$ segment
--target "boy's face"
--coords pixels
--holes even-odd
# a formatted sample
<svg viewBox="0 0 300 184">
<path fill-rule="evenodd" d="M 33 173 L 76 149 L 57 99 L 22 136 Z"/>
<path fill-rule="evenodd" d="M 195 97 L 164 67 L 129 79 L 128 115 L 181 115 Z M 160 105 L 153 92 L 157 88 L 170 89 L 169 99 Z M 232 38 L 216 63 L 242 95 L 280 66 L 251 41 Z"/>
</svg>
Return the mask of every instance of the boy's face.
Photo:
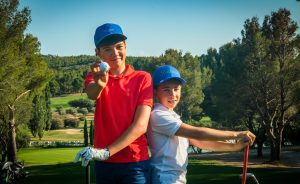
<svg viewBox="0 0 300 184">
<path fill-rule="evenodd" d="M 126 53 L 126 45 L 125 41 L 121 41 L 114 44 L 100 47 L 101 48 L 96 48 L 96 53 L 100 58 L 102 60 L 108 63 L 111 69 L 113 69 L 117 70 L 117 69 L 125 67 Z"/>
<path fill-rule="evenodd" d="M 159 85 L 155 90 L 156 97 L 158 98 L 159 102 L 167 108 L 172 111 L 176 107 L 180 100 L 181 94 L 181 83 L 179 80 L 175 79 L 171 79 Z"/>
</svg>

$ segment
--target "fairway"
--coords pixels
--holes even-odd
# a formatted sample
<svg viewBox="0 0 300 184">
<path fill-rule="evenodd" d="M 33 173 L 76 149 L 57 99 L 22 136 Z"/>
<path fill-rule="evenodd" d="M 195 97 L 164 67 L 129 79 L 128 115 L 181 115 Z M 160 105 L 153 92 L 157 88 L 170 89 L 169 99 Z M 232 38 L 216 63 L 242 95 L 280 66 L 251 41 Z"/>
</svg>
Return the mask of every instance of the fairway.
<svg viewBox="0 0 300 184">
<path fill-rule="evenodd" d="M 51 101 L 51 110 L 54 111 L 58 106 L 62 106 L 63 108 L 67 108 L 71 106 L 68 103 L 69 101 L 81 99 L 88 99 L 86 93 L 77 93 L 75 94 L 71 94 L 63 96 L 58 97 L 54 97 L 50 99 Z"/>
<path fill-rule="evenodd" d="M 23 149 L 19 152 L 18 156 L 19 160 L 24 161 L 25 165 L 28 166 L 35 166 L 40 165 L 38 166 L 45 165 L 52 165 L 63 164 L 72 162 L 76 154 L 81 148 L 29 148 L 27 149 Z"/>
<path fill-rule="evenodd" d="M 74 128 L 72 129 L 62 129 L 45 131 L 43 136 L 42 141 L 79 141 L 83 142 L 83 128 L 77 128 L 79 129 Z M 33 137 L 32 135 L 31 140 L 32 141 L 39 141 L 39 138 L 37 137 Z M 81 124 L 83 124 L 82 122 Z"/>
</svg>

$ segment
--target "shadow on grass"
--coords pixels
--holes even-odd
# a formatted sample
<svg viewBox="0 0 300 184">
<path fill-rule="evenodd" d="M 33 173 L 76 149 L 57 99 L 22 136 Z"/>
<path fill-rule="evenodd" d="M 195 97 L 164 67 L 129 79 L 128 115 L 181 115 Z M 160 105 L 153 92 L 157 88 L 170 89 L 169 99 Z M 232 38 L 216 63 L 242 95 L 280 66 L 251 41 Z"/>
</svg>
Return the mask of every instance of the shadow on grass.
<svg viewBox="0 0 300 184">
<path fill-rule="evenodd" d="M 189 184 L 203 183 L 208 184 L 240 184 L 241 180 L 240 176 L 242 173 L 242 168 L 240 167 L 223 166 L 217 165 L 210 161 L 204 161 L 190 160 L 189 162 L 188 169 L 187 180 Z M 248 173 L 253 173 L 256 177 L 260 184 L 277 184 L 290 183 L 294 183 L 294 181 L 298 181 L 300 174 L 300 169 L 298 168 L 248 168 Z M 249 180 L 247 180 L 247 184 L 252 184 L 256 183 L 249 178 Z"/>
<path fill-rule="evenodd" d="M 26 178 L 21 180 L 16 184 L 69 184 L 67 183 L 74 184 L 85 184 L 86 178 L 86 172 L 85 167 L 80 166 L 80 163 L 76 164 L 72 163 L 67 163 L 65 164 L 50 165 L 36 166 L 26 167 L 26 171 L 29 171 L 29 176 Z M 95 178 L 94 167 L 92 163 L 90 171 L 91 171 L 91 183 L 95 183 Z"/>
<path fill-rule="evenodd" d="M 18 184 L 64 184 L 68 183 L 77 184 L 85 184 L 85 168 L 80 165 L 80 163 L 76 164 L 72 163 L 67 163 L 65 164 L 49 165 L 39 166 L 35 166 L 27 167 L 27 169 L 30 173 L 28 177 L 16 183 Z M 188 184 L 196 184 L 200 183 L 211 184 L 241 184 L 240 174 L 242 174 L 242 168 L 238 167 L 224 166 L 217 165 L 212 161 L 206 160 L 202 161 L 198 160 L 191 160 L 189 161 L 187 178 Z M 294 183 L 294 181 L 298 181 L 300 174 L 300 168 L 278 168 L 274 169 L 266 168 L 248 168 L 248 172 L 254 173 L 256 177 L 261 184 L 273 184 Z M 95 183 L 95 176 L 93 164 L 91 166 L 91 183 Z M 255 182 L 249 180 L 246 184 L 251 184 Z"/>
</svg>

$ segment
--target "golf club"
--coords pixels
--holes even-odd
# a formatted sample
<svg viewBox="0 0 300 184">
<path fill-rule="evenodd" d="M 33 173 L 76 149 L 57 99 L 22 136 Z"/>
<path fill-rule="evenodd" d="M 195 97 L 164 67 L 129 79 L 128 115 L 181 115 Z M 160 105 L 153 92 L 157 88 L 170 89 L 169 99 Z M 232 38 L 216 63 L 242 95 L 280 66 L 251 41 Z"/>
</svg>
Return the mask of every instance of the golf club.
<svg viewBox="0 0 300 184">
<path fill-rule="evenodd" d="M 252 173 L 247 173 L 248 161 L 249 151 L 249 147 L 250 147 L 248 143 L 247 147 L 244 148 L 244 157 L 243 172 L 240 176 L 242 179 L 242 184 L 246 184 L 247 179 L 250 178 L 257 184 L 259 184 L 259 183 L 254 174 Z"/>
<path fill-rule="evenodd" d="M 90 184 L 90 165 L 89 163 L 86 167 L 86 184 Z"/>
</svg>

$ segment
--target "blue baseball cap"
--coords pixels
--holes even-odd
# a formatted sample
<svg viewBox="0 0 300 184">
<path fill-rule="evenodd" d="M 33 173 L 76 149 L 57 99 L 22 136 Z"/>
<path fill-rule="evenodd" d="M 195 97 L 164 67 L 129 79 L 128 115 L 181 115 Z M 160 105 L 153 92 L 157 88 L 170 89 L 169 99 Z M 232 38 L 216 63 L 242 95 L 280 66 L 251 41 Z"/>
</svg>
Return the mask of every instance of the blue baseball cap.
<svg viewBox="0 0 300 184">
<path fill-rule="evenodd" d="M 95 32 L 94 38 L 94 42 L 96 47 L 103 41 L 107 38 L 111 36 L 116 36 L 121 40 L 126 40 L 127 38 L 123 33 L 121 27 L 119 25 L 111 23 L 107 23 L 98 27 Z"/>
<path fill-rule="evenodd" d="M 175 79 L 179 80 L 182 84 L 185 84 L 186 82 L 181 76 L 179 72 L 175 67 L 169 65 L 165 65 L 156 69 L 153 75 L 153 82 L 155 87 L 156 87 L 160 84 L 165 82 L 171 79 Z"/>
</svg>

